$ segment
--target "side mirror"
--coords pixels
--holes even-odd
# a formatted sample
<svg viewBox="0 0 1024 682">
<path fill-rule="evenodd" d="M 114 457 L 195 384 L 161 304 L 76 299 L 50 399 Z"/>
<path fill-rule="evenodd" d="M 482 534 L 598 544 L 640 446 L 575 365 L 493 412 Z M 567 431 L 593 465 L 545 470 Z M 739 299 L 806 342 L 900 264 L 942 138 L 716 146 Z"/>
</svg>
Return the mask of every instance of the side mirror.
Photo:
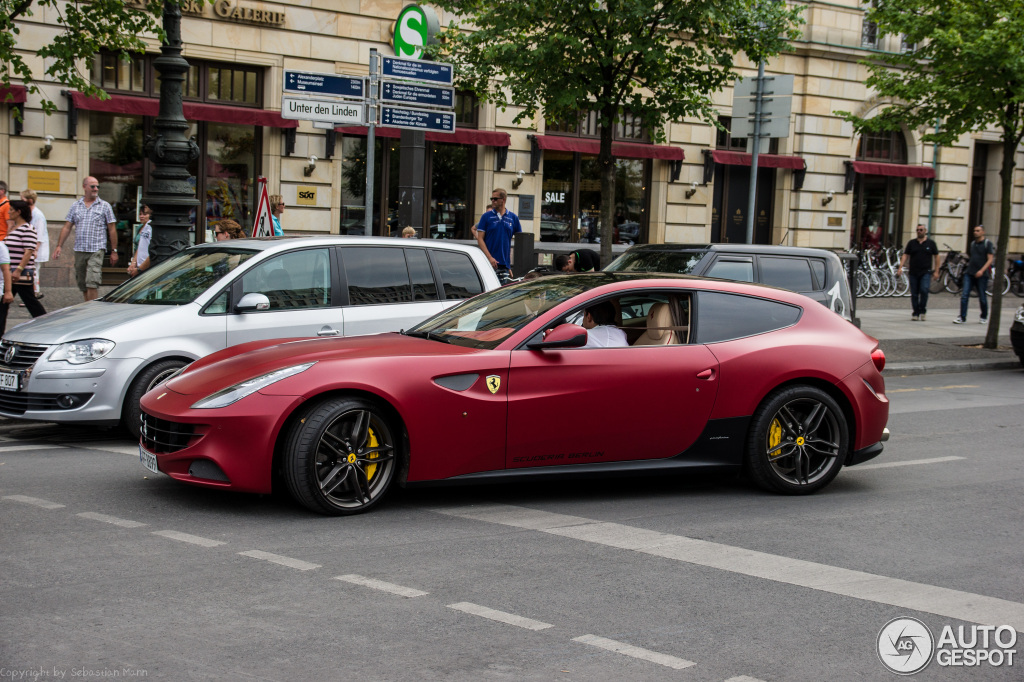
<svg viewBox="0 0 1024 682">
<path fill-rule="evenodd" d="M 581 326 L 573 324 L 565 323 L 545 334 L 543 341 L 528 344 L 527 348 L 533 350 L 573 348 L 583 347 L 587 342 L 587 330 Z"/>
<path fill-rule="evenodd" d="M 246 293 L 234 308 L 235 313 L 241 313 L 270 310 L 270 303 L 268 297 L 261 293 Z"/>
</svg>

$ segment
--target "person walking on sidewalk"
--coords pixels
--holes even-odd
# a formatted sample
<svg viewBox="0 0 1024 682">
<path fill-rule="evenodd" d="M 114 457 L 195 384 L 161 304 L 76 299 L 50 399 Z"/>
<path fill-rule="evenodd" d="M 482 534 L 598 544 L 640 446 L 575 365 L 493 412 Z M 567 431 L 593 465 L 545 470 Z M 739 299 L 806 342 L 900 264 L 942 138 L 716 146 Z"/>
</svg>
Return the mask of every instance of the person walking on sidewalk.
<svg viewBox="0 0 1024 682">
<path fill-rule="evenodd" d="M 476 227 L 476 237 L 478 244 L 502 283 L 506 283 L 510 277 L 511 263 L 511 244 L 515 235 L 522 232 L 521 224 L 516 214 L 506 209 L 507 192 L 502 189 L 493 189 L 491 197 L 491 209 L 483 213 Z"/>
<path fill-rule="evenodd" d="M 52 256 L 52 260 L 59 260 L 63 245 L 74 227 L 75 274 L 78 286 L 83 293 L 85 302 L 96 299 L 102 280 L 102 265 L 109 237 L 110 257 L 111 265 L 116 265 L 118 260 L 116 223 L 113 211 L 109 203 L 99 197 L 99 181 L 90 175 L 83 182 L 83 196 L 71 205 Z"/>
<path fill-rule="evenodd" d="M 39 241 L 35 259 L 36 266 L 35 273 L 34 289 L 37 299 L 41 299 L 45 296 L 40 290 L 40 266 L 44 263 L 48 262 L 50 255 L 48 230 L 46 218 L 37 205 L 38 195 L 34 190 L 22 190 L 20 194 L 22 200 L 30 204 L 32 212 L 31 224 L 36 230 Z"/>
<path fill-rule="evenodd" d="M 908 276 L 912 307 L 912 321 L 925 321 L 928 298 L 932 273 L 937 269 L 938 249 L 936 243 L 927 237 L 927 230 L 924 225 L 918 224 L 916 228 L 916 238 L 909 241 L 906 246 L 897 270 L 897 275 L 901 274 L 909 262 L 909 271 Z"/>
<path fill-rule="evenodd" d="M 149 249 L 152 238 L 152 227 L 151 223 L 152 213 L 152 209 L 146 205 L 142 205 L 139 211 L 138 218 L 142 226 L 139 233 L 138 241 L 135 252 L 131 256 L 127 269 L 127 273 L 132 277 L 149 268 L 151 264 L 150 262 Z"/>
<path fill-rule="evenodd" d="M 0 241 L 5 238 L 9 228 L 9 218 L 10 203 L 7 196 L 8 186 L 6 182 L 0 180 Z"/>
<path fill-rule="evenodd" d="M 269 198 L 271 209 L 271 215 L 273 226 L 273 236 L 283 236 L 283 229 L 280 220 L 286 205 L 282 195 L 271 195 Z"/>
<path fill-rule="evenodd" d="M 990 270 L 994 259 L 995 247 L 991 241 L 985 238 L 985 232 L 982 224 L 973 228 L 974 239 L 969 245 L 969 260 L 965 268 L 963 279 L 963 284 L 959 317 L 954 320 L 954 324 L 962 324 L 966 321 L 971 287 L 977 288 L 980 305 L 981 313 L 980 323 L 985 324 L 988 320 L 988 308 L 986 287 Z"/>
<path fill-rule="evenodd" d="M 10 271 L 13 294 L 20 296 L 30 314 L 34 317 L 45 315 L 46 311 L 42 304 L 36 299 L 34 292 L 34 258 L 38 243 L 38 238 L 35 230 L 29 221 L 31 217 L 31 206 L 26 202 L 17 199 L 10 204 L 10 214 L 14 224 L 4 241 L 9 251 L 12 266 Z M 0 303 L 0 336 L 5 330 L 10 303 Z"/>
</svg>

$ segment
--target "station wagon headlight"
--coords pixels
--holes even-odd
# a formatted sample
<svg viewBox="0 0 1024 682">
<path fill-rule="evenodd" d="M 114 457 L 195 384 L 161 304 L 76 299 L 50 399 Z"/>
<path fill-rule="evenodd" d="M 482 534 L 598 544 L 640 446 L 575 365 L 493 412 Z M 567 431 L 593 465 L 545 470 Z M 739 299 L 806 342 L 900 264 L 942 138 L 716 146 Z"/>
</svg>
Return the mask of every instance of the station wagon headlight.
<svg viewBox="0 0 1024 682">
<path fill-rule="evenodd" d="M 115 346 L 115 342 L 105 339 L 93 338 L 66 343 L 59 345 L 49 357 L 49 361 L 65 361 L 71 364 L 85 364 L 99 359 L 110 353 Z"/>
<path fill-rule="evenodd" d="M 282 380 L 298 374 L 312 367 L 316 362 L 312 362 L 278 370 L 246 380 L 217 392 L 200 400 L 191 406 L 194 409 L 211 409 L 224 407 L 230 405 L 259 390 Z"/>
</svg>

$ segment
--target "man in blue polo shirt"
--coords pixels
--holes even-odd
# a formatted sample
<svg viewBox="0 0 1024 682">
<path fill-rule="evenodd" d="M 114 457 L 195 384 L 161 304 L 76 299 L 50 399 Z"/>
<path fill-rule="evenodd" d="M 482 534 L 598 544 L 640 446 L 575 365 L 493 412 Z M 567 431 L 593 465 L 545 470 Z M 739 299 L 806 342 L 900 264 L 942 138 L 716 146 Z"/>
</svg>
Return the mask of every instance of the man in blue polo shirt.
<svg viewBox="0 0 1024 682">
<path fill-rule="evenodd" d="M 504 282 L 510 274 L 511 264 L 511 244 L 514 235 L 523 231 L 519 219 L 513 212 L 506 210 L 505 205 L 508 193 L 502 189 L 493 189 L 491 197 L 491 208 L 482 215 L 476 228 L 477 232 L 476 238 L 479 246 L 498 275 L 499 279 Z"/>
</svg>

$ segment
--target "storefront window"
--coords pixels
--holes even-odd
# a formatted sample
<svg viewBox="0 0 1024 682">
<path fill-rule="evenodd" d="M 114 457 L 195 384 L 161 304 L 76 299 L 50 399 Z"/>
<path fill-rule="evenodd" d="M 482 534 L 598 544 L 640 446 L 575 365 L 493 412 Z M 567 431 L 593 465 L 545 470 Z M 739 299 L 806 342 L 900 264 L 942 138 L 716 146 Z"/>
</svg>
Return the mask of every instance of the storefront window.
<svg viewBox="0 0 1024 682">
<path fill-rule="evenodd" d="M 901 229 L 906 182 L 904 177 L 858 174 L 855 187 L 854 204 L 855 215 L 850 237 L 851 247 L 865 249 L 893 246 L 901 243 Z M 858 145 L 858 160 L 886 163 L 907 163 L 907 148 L 904 136 L 898 130 L 876 133 L 863 133 Z"/>
<path fill-rule="evenodd" d="M 428 237 L 436 239 L 472 239 L 470 228 L 475 218 L 469 214 L 471 170 L 474 162 L 474 148 L 464 145 L 435 143 L 431 145 L 430 213 Z"/>
<path fill-rule="evenodd" d="M 233 219 L 248 230 L 253 220 L 250 215 L 253 202 L 253 191 L 255 176 L 255 129 L 251 126 L 208 123 L 206 127 L 206 160 L 205 187 L 207 231 L 212 230 L 212 223 L 223 218 Z M 206 234 L 206 241 L 213 241 L 213 234 Z"/>
<path fill-rule="evenodd" d="M 567 242 L 573 240 L 573 231 L 570 226 L 574 215 L 574 195 L 573 191 L 575 163 L 574 156 L 571 152 L 545 151 L 544 160 L 544 177 L 542 191 L 540 241 L 555 242 Z"/>
</svg>

